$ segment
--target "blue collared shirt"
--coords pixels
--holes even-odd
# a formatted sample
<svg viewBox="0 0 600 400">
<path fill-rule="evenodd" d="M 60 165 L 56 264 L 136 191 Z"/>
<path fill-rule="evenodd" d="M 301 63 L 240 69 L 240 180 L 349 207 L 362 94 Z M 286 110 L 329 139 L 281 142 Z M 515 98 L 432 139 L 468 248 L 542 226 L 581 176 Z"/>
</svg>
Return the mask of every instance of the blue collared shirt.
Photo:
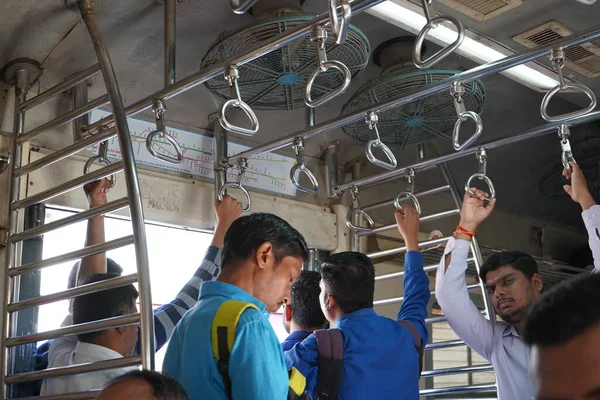
<svg viewBox="0 0 600 400">
<path fill-rule="evenodd" d="M 282 349 L 284 352 L 289 350 L 294 347 L 294 345 L 301 342 L 309 336 L 310 336 L 312 332 L 304 331 L 299 330 L 301 331 L 297 331 L 293 332 L 281 343 Z"/>
<path fill-rule="evenodd" d="M 412 336 L 408 329 L 394 320 L 377 315 L 373 308 L 365 308 L 342 316 L 337 322 L 338 328 L 342 331 L 344 339 L 344 370 L 338 399 L 415 400 L 419 399 L 419 356 Z M 404 300 L 396 319 L 407 320 L 413 324 L 426 344 L 428 339 L 425 321 L 427 314 L 426 307 L 430 297 L 429 281 L 423 269 L 423 255 L 418 252 L 407 252 L 405 259 Z M 314 400 L 318 374 L 318 349 L 315 335 L 311 334 L 308 338 L 285 353 L 286 364 L 297 368 L 307 379 L 307 393 Z"/>
<path fill-rule="evenodd" d="M 237 400 L 281 400 L 287 398 L 288 388 L 288 376 L 280 344 L 267 318 L 264 304 L 240 288 L 223 282 L 215 281 L 203 283 L 200 289 L 200 296 L 198 304 L 186 314 L 176 328 L 169 343 L 163 366 L 163 371 L 178 380 L 183 386 L 191 400 L 202 399 L 227 400 L 222 378 L 217 368 L 217 363 L 212 353 L 211 340 L 212 321 L 217 310 L 224 301 L 233 299 L 255 304 L 260 310 L 248 309 L 241 316 L 237 325 L 234 344 L 231 353 L 229 364 L 229 374 L 232 385 L 232 397 Z"/>
</svg>

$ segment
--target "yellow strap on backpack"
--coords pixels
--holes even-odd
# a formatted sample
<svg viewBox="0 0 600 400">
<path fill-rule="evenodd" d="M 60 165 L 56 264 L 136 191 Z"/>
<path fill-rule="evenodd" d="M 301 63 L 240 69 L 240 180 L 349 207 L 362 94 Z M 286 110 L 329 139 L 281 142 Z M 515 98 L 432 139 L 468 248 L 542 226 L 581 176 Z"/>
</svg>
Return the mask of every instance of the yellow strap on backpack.
<svg viewBox="0 0 600 400">
<path fill-rule="evenodd" d="M 235 337 L 235 333 L 237 325 L 241 316 L 246 309 L 251 308 L 259 310 L 257 306 L 253 304 L 236 300 L 228 300 L 221 305 L 214 316 L 211 331 L 211 343 L 214 357 L 218 361 L 221 359 L 219 349 L 219 335 L 224 335 L 226 331 L 227 354 L 231 353 Z"/>
</svg>

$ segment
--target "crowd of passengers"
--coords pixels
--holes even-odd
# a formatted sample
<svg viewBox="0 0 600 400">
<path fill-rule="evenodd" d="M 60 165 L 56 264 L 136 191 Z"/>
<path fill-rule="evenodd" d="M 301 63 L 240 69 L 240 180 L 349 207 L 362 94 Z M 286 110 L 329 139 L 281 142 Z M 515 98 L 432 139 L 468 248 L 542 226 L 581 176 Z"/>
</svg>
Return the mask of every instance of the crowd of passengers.
<svg viewBox="0 0 600 400">
<path fill-rule="evenodd" d="M 96 399 L 224 400 L 341 399 L 418 399 L 424 345 L 429 341 L 426 321 L 430 290 L 418 241 L 420 216 L 408 205 L 393 215 L 406 246 L 404 277 L 404 299 L 395 319 L 378 316 L 373 307 L 375 271 L 370 258 L 355 251 L 333 254 L 321 262 L 320 273 L 301 270 L 309 254 L 305 240 L 298 231 L 276 215 L 261 213 L 241 217 L 241 203 L 228 196 L 214 206 L 218 223 L 211 244 L 197 270 L 173 301 L 154 310 L 154 334 L 156 351 L 169 342 L 161 373 L 127 367 L 45 379 L 41 384 L 41 396 L 103 389 Z M 480 190 L 474 189 L 474 195 L 465 194 L 458 225 L 446 248 L 437 270 L 435 295 L 452 329 L 470 347 L 492 364 L 497 378 L 499 400 L 600 400 L 600 274 L 583 274 L 546 290 L 533 257 L 518 251 L 498 252 L 484 262 L 479 271 L 492 305 L 502 322 L 487 320 L 469 296 L 466 277 L 471 240 L 482 223 L 492 214 L 496 201 Z M 137 324 L 51 340 L 38 348 L 38 369 L 65 367 L 140 354 L 139 330 Z M 73 298 L 63 326 L 137 313 L 138 293 L 133 284 Z M 596 273 L 600 267 L 600 211 L 577 164 L 573 163 L 562 173 L 570 183 L 564 187 L 567 194 L 581 206 Z M 85 258 L 73 268 L 68 287 L 93 283 L 119 276 L 123 269 L 103 253 Z M 111 183 L 105 179 L 84 187 L 91 208 L 106 204 Z M 103 216 L 89 219 L 86 246 L 105 242 Z M 287 339 L 280 344 L 267 316 L 283 307 Z"/>
</svg>

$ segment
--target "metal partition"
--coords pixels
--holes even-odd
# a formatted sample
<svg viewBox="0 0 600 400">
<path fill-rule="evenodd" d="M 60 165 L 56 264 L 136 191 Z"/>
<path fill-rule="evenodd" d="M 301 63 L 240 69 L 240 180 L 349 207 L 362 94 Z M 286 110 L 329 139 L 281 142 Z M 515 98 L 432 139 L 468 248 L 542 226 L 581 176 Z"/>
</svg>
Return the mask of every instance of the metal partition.
<svg viewBox="0 0 600 400">
<path fill-rule="evenodd" d="M 11 153 L 12 157 L 7 173 L 10 181 L 9 230 L 7 237 L 4 310 L 5 314 L 3 327 L 1 361 L 3 382 L 0 392 L 0 398 L 14 398 L 9 385 L 42 379 L 142 364 L 143 368 L 154 369 L 154 347 L 153 318 L 142 202 L 133 151 L 124 108 L 112 64 L 90 0 L 78 2 L 79 10 L 87 27 L 100 62 L 27 101 L 27 93 L 32 83 L 36 81 L 41 72 L 36 65 L 17 60 L 12 71 L 16 95 L 14 125 Z M 114 360 L 22 373 L 13 373 L 13 364 L 17 347 L 24 344 L 65 336 L 97 331 L 130 324 L 140 324 L 141 354 Z M 138 282 L 140 295 L 140 313 L 128 315 L 87 323 L 67 326 L 51 331 L 22 335 L 16 334 L 18 312 L 34 307 L 90 293 L 126 285 Z M 23 300 L 19 297 L 19 282 L 21 275 L 67 261 L 72 260 L 118 248 L 127 245 L 134 245 L 136 255 L 137 273 L 78 287 L 54 294 Z M 120 209 L 129 206 L 133 234 L 125 237 L 44 260 L 22 264 L 21 247 L 24 241 L 65 226 Z M 24 209 L 118 172 L 122 172 L 127 190 L 127 196 L 96 208 L 81 212 L 50 224 L 24 229 L 22 216 Z M 88 146 L 113 136 L 118 136 L 122 160 L 118 162 L 59 185 L 36 195 L 28 197 L 22 187 L 21 178 L 27 178 L 27 174 L 74 154 Z M 91 140 L 82 140 L 32 164 L 21 165 L 28 149 L 26 142 L 39 134 L 75 120 L 90 111 L 110 102 L 114 114 L 115 128 L 109 134 L 99 135 Z M 23 132 L 26 111 L 79 84 L 97 73 L 101 73 L 108 93 L 84 104 L 78 104 L 70 111 L 28 132 Z M 45 397 L 50 398 L 91 399 L 98 393 L 91 392 Z"/>
</svg>

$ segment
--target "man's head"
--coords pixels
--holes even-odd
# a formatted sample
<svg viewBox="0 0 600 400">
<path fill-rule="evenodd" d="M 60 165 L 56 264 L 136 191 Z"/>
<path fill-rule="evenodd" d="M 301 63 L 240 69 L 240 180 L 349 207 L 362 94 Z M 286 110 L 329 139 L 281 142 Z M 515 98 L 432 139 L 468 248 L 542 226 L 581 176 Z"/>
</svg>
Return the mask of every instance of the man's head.
<svg viewBox="0 0 600 400">
<path fill-rule="evenodd" d="M 141 400 L 188 400 L 188 397 L 183 388 L 176 380 L 164 374 L 158 372 L 146 370 L 137 370 L 125 374 L 114 379 L 107 386 L 98 396 L 95 400 L 128 400 L 132 399 Z"/>
<path fill-rule="evenodd" d="M 521 323 L 529 306 L 538 298 L 543 288 L 542 276 L 538 273 L 537 263 L 531 256 L 525 253 L 516 251 L 495 253 L 485 261 L 480 270 L 480 278 L 485 284 L 495 311 L 505 321 L 514 325 Z"/>
<path fill-rule="evenodd" d="M 590 275 L 586 274 L 567 281 L 550 289 L 532 306 L 525 320 L 523 333 L 524 339 L 532 348 L 532 360 L 538 385 L 539 400 L 583 400 L 600 399 L 600 334 L 600 275 L 596 274 Z"/>
<path fill-rule="evenodd" d="M 266 305 L 269 312 L 273 312 L 289 301 L 290 286 L 299 276 L 302 266 L 308 255 L 308 250 L 303 236 L 295 229 L 282 219 L 274 215 L 265 213 L 258 213 L 238 218 L 229 228 L 224 238 L 224 244 L 222 252 L 222 274 L 220 279 L 234 279 L 242 282 L 243 288 L 252 294 Z"/>
<path fill-rule="evenodd" d="M 79 296 L 73 300 L 73 324 L 79 324 L 129 314 L 137 313 L 136 301 L 138 297 L 138 292 L 132 284 L 125 286 Z M 124 356 L 132 355 L 137 339 L 137 325 L 129 325 L 121 327 L 78 335 L 79 341 L 95 344 L 110 348 Z M 90 276 L 83 282 L 87 284 L 97 282 L 119 276 L 115 274 L 95 274 Z"/>
<path fill-rule="evenodd" d="M 285 307 L 283 323 L 285 328 L 288 333 L 299 330 L 310 332 L 320 328 L 325 324 L 326 320 L 321 309 L 319 299 L 321 278 L 319 272 L 309 271 L 302 271 L 298 279 L 291 285 L 290 294 L 290 302 Z"/>
<path fill-rule="evenodd" d="M 113 260 L 107 257 L 107 273 L 111 274 L 115 274 L 120 276 L 123 272 L 123 268 L 117 263 Z M 80 265 L 80 262 L 76 262 L 73 266 L 69 274 L 68 281 L 68 289 L 74 288 L 76 285 L 76 280 Z"/>
<path fill-rule="evenodd" d="M 330 256 L 321 263 L 322 273 L 320 301 L 322 310 L 328 321 L 333 323 L 342 315 L 356 311 L 360 309 L 373 307 L 375 276 L 373 264 L 366 255 L 356 252 L 343 252 Z"/>
</svg>

